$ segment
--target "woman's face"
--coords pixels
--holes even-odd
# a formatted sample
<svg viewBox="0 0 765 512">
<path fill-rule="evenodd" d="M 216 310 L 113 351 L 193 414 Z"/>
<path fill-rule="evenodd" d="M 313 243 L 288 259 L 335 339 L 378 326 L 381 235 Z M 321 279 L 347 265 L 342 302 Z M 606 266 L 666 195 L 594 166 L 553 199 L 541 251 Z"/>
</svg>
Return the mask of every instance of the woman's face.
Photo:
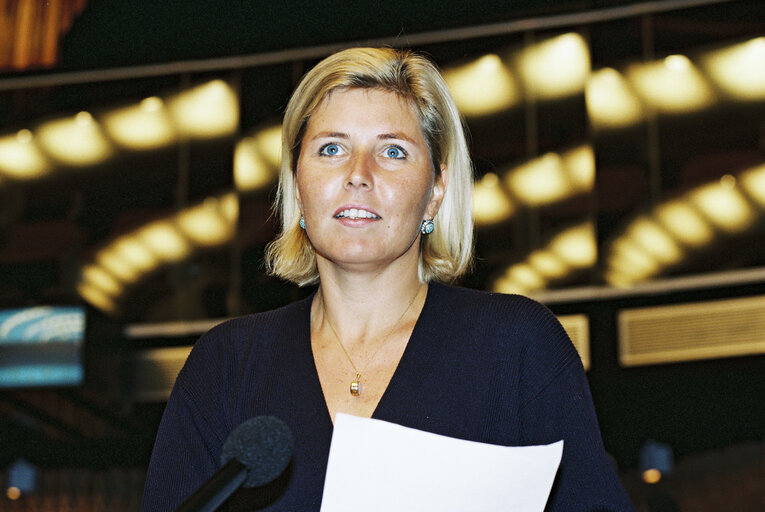
<svg viewBox="0 0 765 512">
<path fill-rule="evenodd" d="M 446 171 L 444 167 L 436 179 L 430 160 L 430 154 L 416 114 L 407 102 L 395 93 L 374 89 L 351 88 L 335 90 L 327 96 L 310 117 L 301 145 L 296 174 L 298 202 L 305 218 L 306 230 L 321 266 L 322 260 L 349 269 L 373 269 L 387 266 L 394 262 L 417 265 L 419 246 L 419 228 L 423 219 L 432 219 L 437 212 L 446 187 Z"/>
</svg>

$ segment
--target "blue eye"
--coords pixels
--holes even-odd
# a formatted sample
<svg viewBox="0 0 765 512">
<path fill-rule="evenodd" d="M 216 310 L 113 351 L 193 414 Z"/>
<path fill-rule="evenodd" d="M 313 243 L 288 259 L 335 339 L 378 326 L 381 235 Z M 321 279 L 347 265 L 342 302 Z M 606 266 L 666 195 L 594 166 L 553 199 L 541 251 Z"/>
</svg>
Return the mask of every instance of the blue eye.
<svg viewBox="0 0 765 512">
<path fill-rule="evenodd" d="M 335 156 L 339 154 L 341 150 L 339 145 L 335 143 L 329 143 L 322 146 L 319 151 L 319 154 L 323 156 Z"/>
<path fill-rule="evenodd" d="M 406 158 L 407 154 L 401 147 L 397 146 L 391 146 L 386 148 L 384 152 L 385 156 L 389 158 L 398 159 L 402 159 Z"/>
</svg>

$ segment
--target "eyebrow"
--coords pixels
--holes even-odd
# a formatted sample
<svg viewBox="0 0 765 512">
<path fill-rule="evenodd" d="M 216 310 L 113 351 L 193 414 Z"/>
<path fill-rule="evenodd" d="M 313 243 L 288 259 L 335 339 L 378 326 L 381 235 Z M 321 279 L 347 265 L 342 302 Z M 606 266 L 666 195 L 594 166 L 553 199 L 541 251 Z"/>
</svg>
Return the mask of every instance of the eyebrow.
<svg viewBox="0 0 765 512">
<path fill-rule="evenodd" d="M 415 144 L 414 140 L 408 136 L 402 133 L 398 132 L 399 133 L 384 133 L 377 136 L 377 140 L 385 140 L 394 139 L 403 140 Z"/>
<path fill-rule="evenodd" d="M 394 139 L 403 140 L 414 144 L 415 142 L 412 138 L 400 132 L 394 133 L 384 133 L 377 135 L 377 140 L 387 140 Z M 320 132 L 311 137 L 312 140 L 327 138 L 337 138 L 346 140 L 351 138 L 348 134 L 343 132 Z"/>
<path fill-rule="evenodd" d="M 340 132 L 321 132 L 310 138 L 313 140 L 323 138 L 335 138 L 348 139 L 350 138 L 348 134 Z"/>
</svg>

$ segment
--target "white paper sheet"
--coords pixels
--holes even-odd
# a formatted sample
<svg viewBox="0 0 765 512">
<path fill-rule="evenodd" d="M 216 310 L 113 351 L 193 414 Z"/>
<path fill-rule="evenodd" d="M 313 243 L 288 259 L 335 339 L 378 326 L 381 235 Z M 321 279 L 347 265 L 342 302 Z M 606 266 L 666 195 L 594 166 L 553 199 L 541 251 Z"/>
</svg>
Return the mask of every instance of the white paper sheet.
<svg viewBox="0 0 765 512">
<path fill-rule="evenodd" d="M 544 446 L 510 447 L 492 445 L 450 438 L 382 421 L 337 413 L 328 462 L 321 512 L 388 512 L 397 511 L 484 512 L 495 511 L 540 512 L 544 509 L 562 455 L 563 441 Z"/>
</svg>

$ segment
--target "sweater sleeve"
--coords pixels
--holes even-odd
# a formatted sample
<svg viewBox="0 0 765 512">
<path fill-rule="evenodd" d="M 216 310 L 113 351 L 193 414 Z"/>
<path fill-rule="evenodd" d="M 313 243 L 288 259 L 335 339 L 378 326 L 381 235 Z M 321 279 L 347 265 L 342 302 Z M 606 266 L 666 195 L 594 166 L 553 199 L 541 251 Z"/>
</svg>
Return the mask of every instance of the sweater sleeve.
<svg viewBox="0 0 765 512">
<path fill-rule="evenodd" d="M 225 337 L 216 340 L 208 333 L 197 342 L 179 375 L 167 404 L 159 427 L 148 470 L 141 510 L 145 512 L 172 511 L 178 506 L 210 477 L 219 467 L 218 458 L 226 432 L 230 431 L 227 420 L 229 416 L 225 400 L 225 362 L 227 358 L 222 354 Z"/>
<path fill-rule="evenodd" d="M 605 452 L 585 374 L 580 359 L 566 333 L 552 314 L 540 305 L 534 325 L 530 327 L 523 363 L 521 384 L 525 398 L 522 404 L 522 435 L 526 444 L 548 444 L 562 439 L 564 443 L 562 459 L 548 502 L 546 511 L 630 511 L 634 510 Z"/>
</svg>

